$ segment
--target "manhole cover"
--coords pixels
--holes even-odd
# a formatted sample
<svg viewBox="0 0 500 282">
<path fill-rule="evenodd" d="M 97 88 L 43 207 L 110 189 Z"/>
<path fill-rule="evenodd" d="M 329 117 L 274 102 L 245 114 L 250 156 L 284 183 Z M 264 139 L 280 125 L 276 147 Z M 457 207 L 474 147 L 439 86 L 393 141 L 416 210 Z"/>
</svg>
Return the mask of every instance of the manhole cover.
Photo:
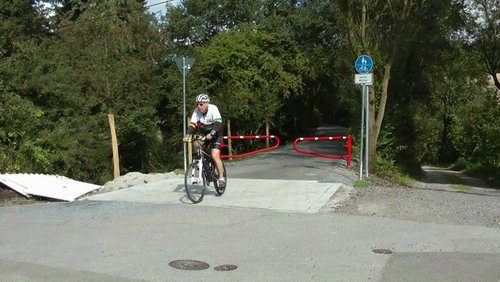
<svg viewBox="0 0 500 282">
<path fill-rule="evenodd" d="M 381 254 L 392 254 L 392 251 L 387 249 L 374 249 L 372 250 L 374 253 Z"/>
<path fill-rule="evenodd" d="M 236 269 L 237 267 L 236 265 L 226 264 L 225 265 L 221 265 L 214 267 L 214 270 L 219 271 L 231 271 Z"/>
<path fill-rule="evenodd" d="M 210 267 L 210 265 L 204 262 L 195 260 L 175 260 L 170 262 L 169 261 L 169 266 L 179 269 L 186 270 L 201 270 L 206 269 Z"/>
</svg>

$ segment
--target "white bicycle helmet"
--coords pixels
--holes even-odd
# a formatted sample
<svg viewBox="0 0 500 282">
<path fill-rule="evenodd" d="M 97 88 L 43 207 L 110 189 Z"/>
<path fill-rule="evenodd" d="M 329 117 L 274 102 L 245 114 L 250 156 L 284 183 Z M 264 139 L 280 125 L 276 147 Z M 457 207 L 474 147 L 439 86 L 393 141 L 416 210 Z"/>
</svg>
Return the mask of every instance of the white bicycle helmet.
<svg viewBox="0 0 500 282">
<path fill-rule="evenodd" d="M 210 101 L 208 94 L 202 93 L 203 94 L 199 94 L 196 98 L 196 103 L 209 103 Z"/>
</svg>

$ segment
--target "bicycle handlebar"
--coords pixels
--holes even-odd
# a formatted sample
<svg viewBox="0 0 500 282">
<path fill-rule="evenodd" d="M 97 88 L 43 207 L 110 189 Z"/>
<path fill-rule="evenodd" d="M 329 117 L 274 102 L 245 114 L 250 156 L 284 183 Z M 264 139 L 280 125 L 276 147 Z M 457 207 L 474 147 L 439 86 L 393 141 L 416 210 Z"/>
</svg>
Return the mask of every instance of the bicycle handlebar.
<svg viewBox="0 0 500 282">
<path fill-rule="evenodd" d="M 199 135 L 195 134 L 197 135 L 192 135 L 191 138 L 184 142 L 191 143 L 194 141 L 201 140 L 199 141 L 204 141 L 206 140 L 206 136 L 200 135 Z"/>
</svg>

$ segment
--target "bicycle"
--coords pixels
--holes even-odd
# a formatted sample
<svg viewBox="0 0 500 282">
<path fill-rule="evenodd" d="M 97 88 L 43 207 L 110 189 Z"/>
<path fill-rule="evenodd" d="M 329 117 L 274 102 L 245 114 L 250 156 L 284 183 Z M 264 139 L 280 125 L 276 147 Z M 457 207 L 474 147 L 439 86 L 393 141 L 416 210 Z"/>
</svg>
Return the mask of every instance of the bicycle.
<svg viewBox="0 0 500 282">
<path fill-rule="evenodd" d="M 202 146 L 198 146 L 193 158 L 192 162 L 188 167 L 185 174 L 185 187 L 188 198 L 195 204 L 202 201 L 207 187 L 212 183 L 218 196 L 221 196 L 225 191 L 226 186 L 220 188 L 218 182 L 218 177 L 214 160 L 211 156 L 208 146 L 204 143 Z M 206 136 L 194 135 L 191 140 L 190 143 L 197 140 L 204 142 Z M 227 178 L 225 166 L 221 159 L 223 170 L 224 170 L 223 177 L 227 186 Z"/>
</svg>

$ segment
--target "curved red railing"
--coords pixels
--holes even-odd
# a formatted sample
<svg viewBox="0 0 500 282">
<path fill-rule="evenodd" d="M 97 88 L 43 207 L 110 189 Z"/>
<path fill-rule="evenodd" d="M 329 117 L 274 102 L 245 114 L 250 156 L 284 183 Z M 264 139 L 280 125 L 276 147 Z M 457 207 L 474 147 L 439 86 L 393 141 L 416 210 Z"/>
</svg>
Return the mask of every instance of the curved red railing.
<svg viewBox="0 0 500 282">
<path fill-rule="evenodd" d="M 295 150 L 300 153 L 308 154 L 321 157 L 335 159 L 347 159 L 347 166 L 350 167 L 352 159 L 352 135 L 347 136 L 334 136 L 312 137 L 300 137 L 295 140 L 293 146 Z M 346 142 L 343 146 L 347 148 L 347 154 L 341 155 L 333 155 L 313 152 L 308 150 L 301 149 L 297 147 L 297 144 L 302 141 L 323 141 L 326 140 L 346 140 Z"/>
<path fill-rule="evenodd" d="M 273 146 L 241 154 L 227 155 L 220 154 L 222 159 L 233 158 L 239 158 L 244 157 L 263 152 L 273 150 L 279 147 L 280 143 L 280 139 L 277 136 L 273 135 L 252 135 L 248 136 L 224 136 L 224 139 L 275 139 L 277 143 Z M 227 147 L 227 145 L 223 143 L 220 147 Z"/>
</svg>

